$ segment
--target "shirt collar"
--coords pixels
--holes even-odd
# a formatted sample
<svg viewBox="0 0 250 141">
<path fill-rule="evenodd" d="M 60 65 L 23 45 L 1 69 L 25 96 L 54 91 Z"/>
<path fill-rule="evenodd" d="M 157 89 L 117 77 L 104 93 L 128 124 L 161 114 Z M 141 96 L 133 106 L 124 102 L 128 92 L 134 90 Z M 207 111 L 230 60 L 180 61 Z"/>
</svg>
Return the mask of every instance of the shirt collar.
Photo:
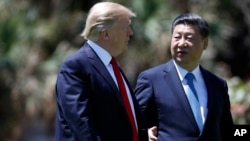
<svg viewBox="0 0 250 141">
<path fill-rule="evenodd" d="M 111 56 L 107 51 L 100 46 L 94 42 L 90 40 L 87 40 L 87 42 L 90 46 L 95 52 L 104 64 L 106 66 L 108 66 L 110 63 L 112 57 Z"/>
<path fill-rule="evenodd" d="M 188 71 L 180 66 L 174 61 L 173 61 L 176 68 L 181 81 L 183 81 L 183 80 L 185 76 L 188 72 Z M 194 73 L 193 74 L 195 78 L 193 79 L 197 80 L 200 76 L 201 74 L 199 65 L 190 73 Z"/>
</svg>

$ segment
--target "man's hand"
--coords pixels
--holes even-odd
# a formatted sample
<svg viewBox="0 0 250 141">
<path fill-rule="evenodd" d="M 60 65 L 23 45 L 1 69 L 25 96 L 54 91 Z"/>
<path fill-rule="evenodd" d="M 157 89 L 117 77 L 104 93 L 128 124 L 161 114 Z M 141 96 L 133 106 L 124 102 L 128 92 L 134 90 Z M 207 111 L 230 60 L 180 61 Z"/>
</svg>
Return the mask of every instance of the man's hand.
<svg viewBox="0 0 250 141">
<path fill-rule="evenodd" d="M 148 131 L 149 141 L 156 141 L 157 139 L 156 134 L 157 136 L 157 126 L 154 126 L 148 129 Z"/>
</svg>

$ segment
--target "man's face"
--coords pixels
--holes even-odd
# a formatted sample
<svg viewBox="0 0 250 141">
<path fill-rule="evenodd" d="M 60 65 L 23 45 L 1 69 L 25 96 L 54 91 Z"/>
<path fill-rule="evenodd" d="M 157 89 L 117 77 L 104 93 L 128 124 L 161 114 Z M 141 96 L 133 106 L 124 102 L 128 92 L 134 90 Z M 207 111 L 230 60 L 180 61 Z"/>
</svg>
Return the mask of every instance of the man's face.
<svg viewBox="0 0 250 141">
<path fill-rule="evenodd" d="M 198 27 L 194 25 L 180 24 L 179 24 L 174 27 L 174 28 L 171 41 L 171 54 L 174 59 L 178 65 L 179 65 L 185 69 L 192 71 L 198 64 L 200 60 L 203 50 L 205 50 L 207 48 L 208 38 L 204 39 L 200 34 Z"/>
<path fill-rule="evenodd" d="M 110 38 L 113 46 L 117 53 L 115 54 L 119 54 L 125 51 L 128 47 L 128 42 L 131 35 L 132 37 L 133 33 L 133 32 L 131 28 L 131 20 L 126 16 L 122 17 L 121 18 L 115 26 L 111 30 Z"/>
</svg>

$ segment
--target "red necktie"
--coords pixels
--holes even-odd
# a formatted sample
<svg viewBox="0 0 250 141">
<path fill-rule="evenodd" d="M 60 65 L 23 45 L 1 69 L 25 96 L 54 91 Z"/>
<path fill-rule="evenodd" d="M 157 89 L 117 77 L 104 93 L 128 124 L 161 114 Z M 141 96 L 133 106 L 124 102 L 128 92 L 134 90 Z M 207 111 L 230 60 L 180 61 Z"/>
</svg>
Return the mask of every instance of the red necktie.
<svg viewBox="0 0 250 141">
<path fill-rule="evenodd" d="M 114 57 L 112 57 L 111 62 L 116 77 L 120 92 L 122 96 L 123 101 L 128 115 L 130 122 L 132 126 L 133 134 L 133 141 L 139 141 L 138 136 L 137 130 L 136 127 L 134 118 L 131 108 L 127 94 L 124 82 L 122 78 L 122 76 L 119 68 L 117 64 L 117 62 Z"/>
</svg>

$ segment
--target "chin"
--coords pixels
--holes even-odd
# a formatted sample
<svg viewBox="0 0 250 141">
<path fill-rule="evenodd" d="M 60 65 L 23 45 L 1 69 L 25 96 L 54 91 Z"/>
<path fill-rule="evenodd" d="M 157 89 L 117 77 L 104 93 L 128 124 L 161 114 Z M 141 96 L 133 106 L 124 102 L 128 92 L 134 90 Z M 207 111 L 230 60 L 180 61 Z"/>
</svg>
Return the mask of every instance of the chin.
<svg viewBox="0 0 250 141">
<path fill-rule="evenodd" d="M 180 57 L 176 57 L 173 59 L 177 62 L 182 62 L 184 60 Z"/>
</svg>

